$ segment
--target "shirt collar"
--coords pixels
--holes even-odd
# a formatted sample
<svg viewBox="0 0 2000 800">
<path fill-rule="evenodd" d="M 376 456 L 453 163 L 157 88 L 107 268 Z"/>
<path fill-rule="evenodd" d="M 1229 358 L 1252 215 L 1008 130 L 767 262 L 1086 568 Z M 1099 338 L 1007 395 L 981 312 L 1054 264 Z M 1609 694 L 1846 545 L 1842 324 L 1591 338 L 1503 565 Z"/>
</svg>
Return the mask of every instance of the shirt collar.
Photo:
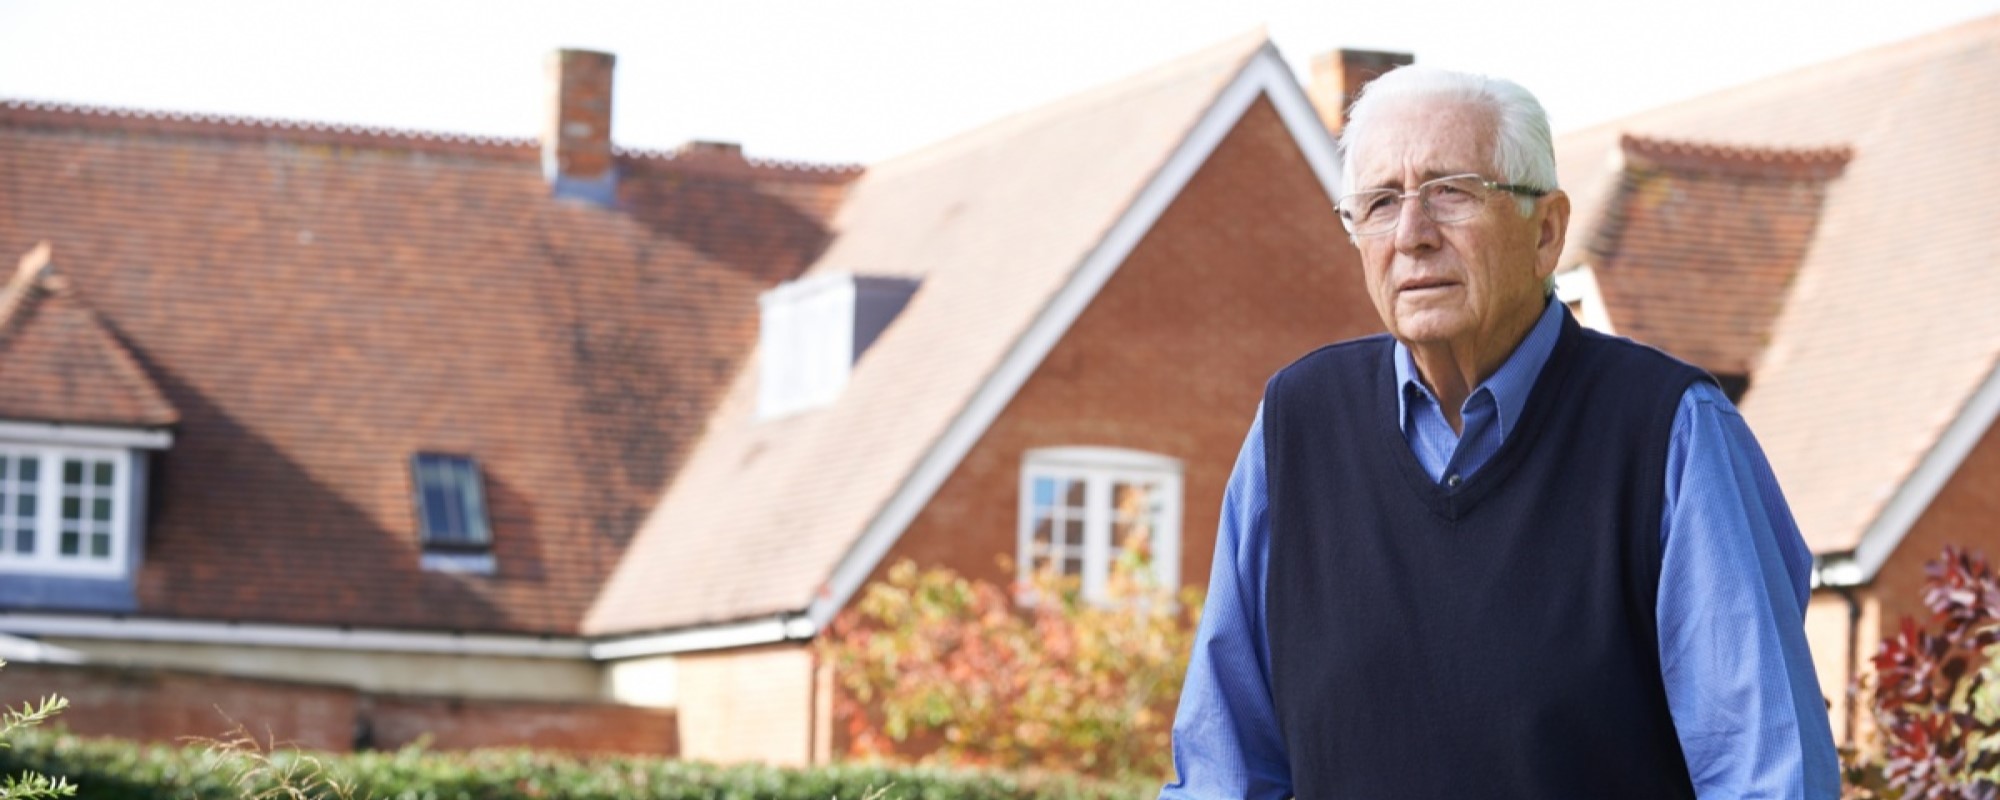
<svg viewBox="0 0 2000 800">
<path fill-rule="evenodd" d="M 1554 348 L 1567 309 L 1560 303 L 1545 298 L 1545 308 L 1530 332 L 1495 372 L 1467 397 L 1468 405 L 1483 392 L 1492 397 L 1497 410 L 1496 419 L 1497 431 L 1503 440 L 1519 418 L 1535 383 Z M 1409 424 L 1408 397 L 1412 389 L 1435 404 L 1435 398 L 1419 379 L 1413 357 L 1407 347 L 1399 341 L 1394 345 L 1394 358 L 1399 426 L 1407 432 Z"/>
</svg>

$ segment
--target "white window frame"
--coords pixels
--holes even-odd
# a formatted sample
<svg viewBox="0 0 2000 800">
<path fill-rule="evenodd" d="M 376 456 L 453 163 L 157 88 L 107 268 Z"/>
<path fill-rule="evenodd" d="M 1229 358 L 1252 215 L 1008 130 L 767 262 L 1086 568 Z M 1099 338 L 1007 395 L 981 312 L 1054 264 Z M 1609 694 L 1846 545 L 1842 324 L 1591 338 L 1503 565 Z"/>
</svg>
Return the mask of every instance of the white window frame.
<svg viewBox="0 0 2000 800">
<path fill-rule="evenodd" d="M 122 580 L 130 575 L 129 553 L 131 548 L 134 457 L 132 450 L 120 448 L 0 442 L 0 453 L 10 458 L 31 455 L 38 459 L 38 474 L 35 552 L 24 559 L 9 547 L 0 547 L 0 574 L 13 574 Z M 65 558 L 59 555 L 61 529 L 62 463 L 65 458 L 111 461 L 113 472 L 110 498 L 112 505 L 111 531 L 108 557 L 101 559 L 87 557 Z M 10 487 L 19 477 L 10 469 L 7 481 Z M 0 546 L 11 546 L 11 536 L 0 538 Z M 89 545 L 87 533 L 80 546 L 87 553 Z"/>
<path fill-rule="evenodd" d="M 760 419 L 773 419 L 832 404 L 845 386 L 854 360 L 854 330 L 856 286 L 853 274 L 839 272 L 806 277 L 779 285 L 760 296 L 758 415 Z"/>
<path fill-rule="evenodd" d="M 1117 482 L 1160 484 L 1164 495 L 1151 544 L 1154 572 L 1161 586 L 1174 590 L 1179 588 L 1183 465 L 1178 459 L 1142 451 L 1105 447 L 1061 447 L 1030 450 L 1023 459 L 1019 487 L 1016 566 L 1019 585 L 1025 587 L 1032 576 L 1035 529 L 1034 483 L 1040 478 L 1081 481 L 1085 488 L 1084 564 L 1081 578 L 1084 599 L 1098 603 L 1106 601 L 1106 583 L 1117 546 L 1111 537 L 1114 525 L 1112 487 Z"/>
</svg>

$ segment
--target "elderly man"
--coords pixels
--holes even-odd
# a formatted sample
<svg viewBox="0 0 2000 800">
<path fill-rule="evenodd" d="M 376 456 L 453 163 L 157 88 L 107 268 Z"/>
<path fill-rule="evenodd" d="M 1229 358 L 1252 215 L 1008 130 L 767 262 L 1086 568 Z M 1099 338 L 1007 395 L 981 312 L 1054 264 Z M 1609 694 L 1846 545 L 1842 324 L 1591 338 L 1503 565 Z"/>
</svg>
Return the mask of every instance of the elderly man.
<svg viewBox="0 0 2000 800">
<path fill-rule="evenodd" d="M 1345 192 L 1337 207 L 1359 251 L 1366 285 L 1389 334 L 1320 348 L 1272 377 L 1227 489 L 1207 603 L 1173 732 L 1178 777 L 1162 798 L 1832 798 L 1838 794 L 1837 760 L 1802 628 L 1810 558 L 1766 462 L 1743 420 L 1706 374 L 1652 349 L 1584 330 L 1548 294 L 1571 208 L 1556 184 L 1551 138 L 1539 102 L 1513 82 L 1410 66 L 1379 78 L 1362 93 L 1343 137 Z"/>
</svg>

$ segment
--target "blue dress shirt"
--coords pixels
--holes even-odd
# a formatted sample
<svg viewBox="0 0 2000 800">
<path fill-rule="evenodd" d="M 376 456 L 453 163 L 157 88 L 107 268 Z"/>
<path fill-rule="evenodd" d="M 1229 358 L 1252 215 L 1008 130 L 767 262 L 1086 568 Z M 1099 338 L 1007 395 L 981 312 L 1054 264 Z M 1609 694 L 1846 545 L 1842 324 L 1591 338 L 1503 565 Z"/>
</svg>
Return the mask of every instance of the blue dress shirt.
<svg viewBox="0 0 2000 800">
<path fill-rule="evenodd" d="M 1670 711 L 1699 798 L 1835 798 L 1840 793 L 1838 766 L 1828 719 L 1802 629 L 1812 560 L 1759 446 L 1733 405 L 1711 383 L 1691 385 L 1679 402 L 1669 445 L 1662 524 L 1663 560 L 1657 607 L 1662 672 Z M 1226 486 L 1209 589 L 1173 730 L 1176 782 L 1165 786 L 1162 799 L 1272 798 L 1291 797 L 1288 760 L 1273 708 L 1265 617 L 1266 557 L 1269 537 L 1261 407 Z M 1554 344 L 1565 307 L 1551 301 L 1531 332 L 1495 373 L 1472 392 L 1461 408 L 1463 434 L 1454 433 L 1402 344 L 1395 347 L 1401 428 L 1415 455 L 1434 480 L 1468 477 L 1482 467 L 1508 437 Z"/>
</svg>

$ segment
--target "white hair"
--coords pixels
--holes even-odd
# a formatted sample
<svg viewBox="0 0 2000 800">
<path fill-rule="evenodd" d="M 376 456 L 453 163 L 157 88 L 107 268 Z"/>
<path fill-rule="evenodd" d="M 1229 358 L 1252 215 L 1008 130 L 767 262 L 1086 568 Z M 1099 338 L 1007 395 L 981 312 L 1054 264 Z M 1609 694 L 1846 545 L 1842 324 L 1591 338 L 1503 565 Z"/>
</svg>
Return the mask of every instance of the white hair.
<svg viewBox="0 0 2000 800">
<path fill-rule="evenodd" d="M 1493 166 L 1501 182 L 1545 190 L 1558 189 L 1551 131 L 1542 105 L 1527 89 L 1511 81 L 1482 75 L 1414 65 L 1395 69 L 1365 85 L 1352 107 L 1340 137 L 1343 186 L 1354 187 L 1356 175 L 1355 151 L 1382 108 L 1408 100 L 1427 99 L 1482 106 L 1494 115 L 1497 133 Z M 1523 216 L 1533 213 L 1534 198 L 1518 197 Z"/>
</svg>

